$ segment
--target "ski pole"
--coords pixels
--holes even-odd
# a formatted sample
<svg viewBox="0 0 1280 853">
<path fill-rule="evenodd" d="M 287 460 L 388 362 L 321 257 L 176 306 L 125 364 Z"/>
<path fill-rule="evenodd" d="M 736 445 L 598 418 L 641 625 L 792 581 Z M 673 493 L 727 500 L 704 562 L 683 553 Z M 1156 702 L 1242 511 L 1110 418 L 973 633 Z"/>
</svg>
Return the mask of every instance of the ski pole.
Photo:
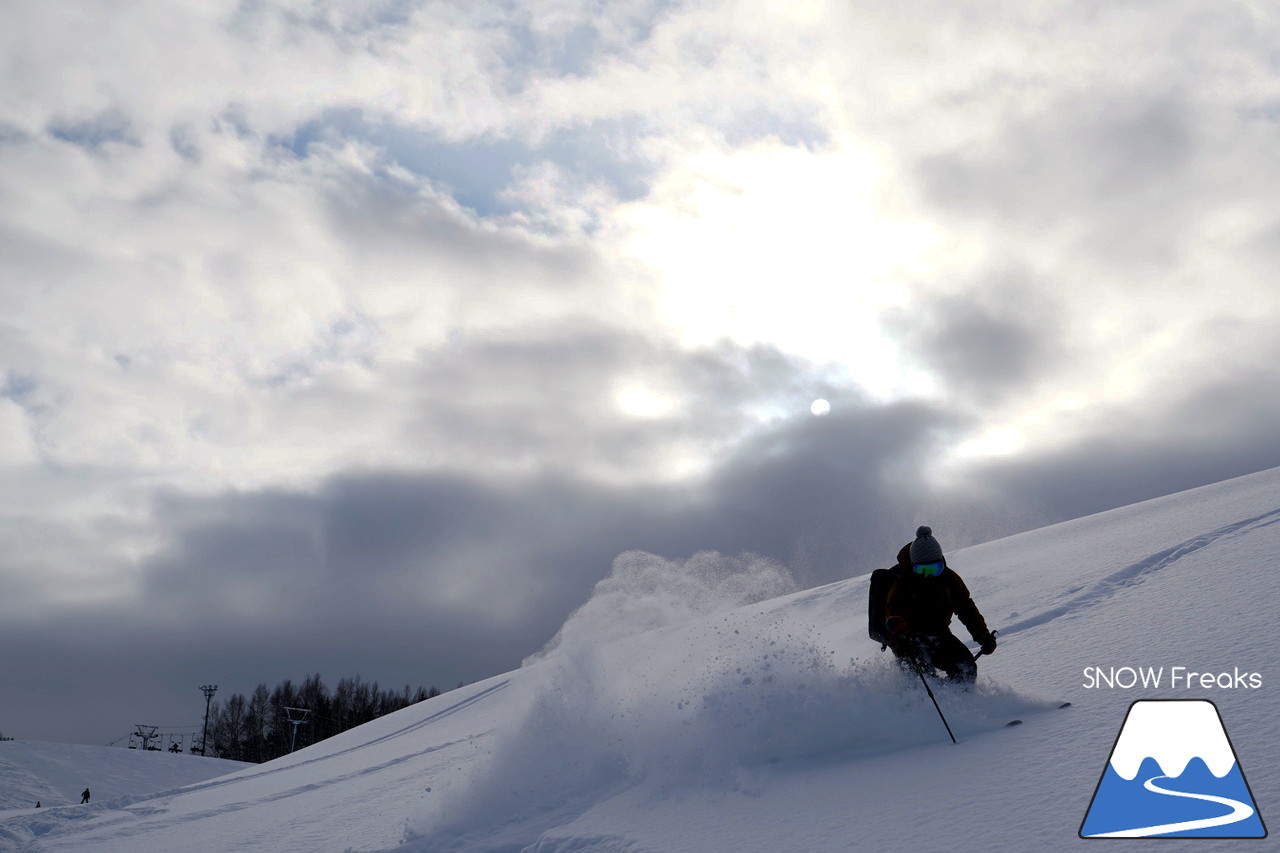
<svg viewBox="0 0 1280 853">
<path fill-rule="evenodd" d="M 953 743 L 957 743 L 956 739 L 926 679 L 924 673 L 923 668 L 917 664 L 916 671 L 920 678 L 942 721 Z"/>
</svg>

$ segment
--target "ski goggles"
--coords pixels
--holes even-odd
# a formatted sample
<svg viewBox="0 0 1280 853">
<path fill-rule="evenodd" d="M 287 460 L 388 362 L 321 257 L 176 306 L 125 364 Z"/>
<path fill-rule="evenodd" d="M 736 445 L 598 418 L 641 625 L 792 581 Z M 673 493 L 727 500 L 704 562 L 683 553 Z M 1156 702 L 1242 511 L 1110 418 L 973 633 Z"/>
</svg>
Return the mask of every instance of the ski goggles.
<svg viewBox="0 0 1280 853">
<path fill-rule="evenodd" d="M 936 577 L 941 575 L 945 566 L 944 561 L 939 561 L 920 564 L 913 564 L 913 570 L 915 574 L 926 577 Z"/>
</svg>

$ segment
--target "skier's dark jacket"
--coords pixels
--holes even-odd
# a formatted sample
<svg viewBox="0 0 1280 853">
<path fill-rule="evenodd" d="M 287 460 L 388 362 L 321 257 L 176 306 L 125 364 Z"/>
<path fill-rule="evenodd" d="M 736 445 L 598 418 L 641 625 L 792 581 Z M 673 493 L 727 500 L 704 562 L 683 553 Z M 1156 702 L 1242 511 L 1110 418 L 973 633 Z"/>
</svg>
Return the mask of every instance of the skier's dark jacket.
<svg viewBox="0 0 1280 853">
<path fill-rule="evenodd" d="M 943 636 L 950 633 L 949 626 L 953 616 L 958 616 L 976 642 L 985 643 L 991 635 L 965 584 L 959 575 L 948 567 L 938 577 L 920 577 L 914 573 L 909 554 L 910 542 L 897 554 L 897 564 L 894 568 L 895 582 L 888 594 L 886 609 L 886 621 L 898 615 L 905 620 L 907 633 L 926 637 Z"/>
</svg>

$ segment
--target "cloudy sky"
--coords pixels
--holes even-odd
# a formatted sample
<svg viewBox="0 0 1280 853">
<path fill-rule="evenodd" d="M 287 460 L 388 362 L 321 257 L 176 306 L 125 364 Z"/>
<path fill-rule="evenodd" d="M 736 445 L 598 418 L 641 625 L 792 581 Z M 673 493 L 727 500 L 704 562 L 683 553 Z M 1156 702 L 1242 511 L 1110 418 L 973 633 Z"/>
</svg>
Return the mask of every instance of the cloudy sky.
<svg viewBox="0 0 1280 853">
<path fill-rule="evenodd" d="M 1280 286 L 1280 11 L 1264 2 L 791 2 L 306 0 L 7 0 L 0 14 L 0 732 L 32 739 L 109 742 L 140 724 L 198 723 L 204 682 L 230 693 L 309 674 L 447 687 L 510 669 L 545 644 L 622 553 L 640 549 L 680 565 L 698 552 L 753 553 L 785 564 L 804 587 L 884 566 L 922 521 L 948 549 L 1280 464 Z"/>
</svg>

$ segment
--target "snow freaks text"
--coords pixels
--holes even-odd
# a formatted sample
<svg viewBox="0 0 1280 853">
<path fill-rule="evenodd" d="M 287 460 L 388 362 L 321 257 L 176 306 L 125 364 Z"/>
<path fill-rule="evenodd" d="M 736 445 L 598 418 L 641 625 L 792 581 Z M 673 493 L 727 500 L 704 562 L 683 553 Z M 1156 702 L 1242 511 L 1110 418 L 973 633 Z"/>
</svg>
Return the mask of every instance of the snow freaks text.
<svg viewBox="0 0 1280 853">
<path fill-rule="evenodd" d="M 1111 667 L 1091 666 L 1084 669 L 1083 688 L 1088 689 L 1110 688 L 1131 689 L 1138 687 L 1149 689 L 1188 689 L 1192 688 L 1213 689 L 1260 689 L 1262 685 L 1262 674 L 1255 672 L 1241 672 L 1237 666 L 1230 672 L 1201 672 L 1183 666 L 1163 667 Z"/>
</svg>

